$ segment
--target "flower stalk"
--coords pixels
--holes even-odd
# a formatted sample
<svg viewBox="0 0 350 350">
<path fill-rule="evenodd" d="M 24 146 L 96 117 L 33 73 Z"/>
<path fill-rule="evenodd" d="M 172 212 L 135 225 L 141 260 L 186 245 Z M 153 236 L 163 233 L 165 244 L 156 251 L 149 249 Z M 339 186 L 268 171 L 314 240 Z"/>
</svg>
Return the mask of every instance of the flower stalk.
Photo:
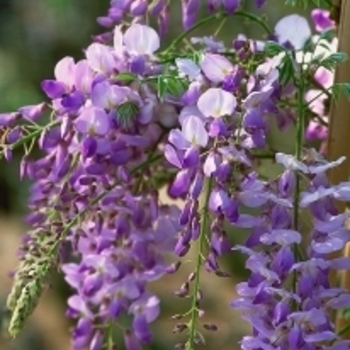
<svg viewBox="0 0 350 350">
<path fill-rule="evenodd" d="M 200 288 L 200 271 L 202 267 L 203 262 L 204 250 L 208 232 L 209 224 L 208 226 L 209 220 L 209 209 L 208 207 L 209 203 L 209 199 L 211 192 L 213 184 L 213 180 L 211 177 L 206 179 L 202 195 L 203 195 L 203 206 L 200 212 L 200 234 L 198 244 L 198 250 L 196 253 L 196 261 L 194 273 L 195 274 L 195 278 L 193 282 L 192 298 L 192 302 L 190 312 L 190 320 L 188 325 L 189 331 L 189 338 L 186 344 L 186 350 L 195 350 L 195 343 L 197 332 L 196 328 L 197 324 L 197 320 L 199 316 L 198 303 L 198 295 Z"/>
</svg>

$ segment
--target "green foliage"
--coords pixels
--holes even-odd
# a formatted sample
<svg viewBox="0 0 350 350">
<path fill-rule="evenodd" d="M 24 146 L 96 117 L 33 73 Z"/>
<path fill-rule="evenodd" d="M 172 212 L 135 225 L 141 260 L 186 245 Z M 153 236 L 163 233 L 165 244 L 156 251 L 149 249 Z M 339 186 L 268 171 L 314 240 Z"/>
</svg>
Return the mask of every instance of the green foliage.
<svg viewBox="0 0 350 350">
<path fill-rule="evenodd" d="M 182 80 L 175 76 L 169 75 L 162 75 L 158 77 L 157 82 L 157 88 L 158 94 L 160 98 L 164 97 L 164 95 L 169 94 L 173 96 L 179 97 L 185 90 L 185 88 L 186 84 L 184 80 Z"/>
<path fill-rule="evenodd" d="M 273 41 L 268 41 L 265 46 L 265 52 L 268 57 L 272 57 L 277 55 L 281 53 L 286 51 L 284 47 L 278 43 Z"/>
<path fill-rule="evenodd" d="M 279 70 L 280 72 L 280 81 L 282 84 L 286 84 L 290 82 L 295 74 L 295 62 L 291 51 L 288 50 L 284 47 L 278 43 L 270 41 L 267 41 L 265 48 L 265 54 L 269 57 L 274 57 L 284 53 Z"/>
<path fill-rule="evenodd" d="M 334 38 L 336 33 L 334 28 L 330 28 L 328 29 L 327 29 L 320 33 L 320 40 L 325 40 L 330 41 Z"/>
<path fill-rule="evenodd" d="M 119 81 L 119 82 L 128 84 L 133 82 L 133 81 L 137 80 L 137 76 L 129 72 L 119 73 L 115 78 L 115 80 Z"/>
<path fill-rule="evenodd" d="M 345 97 L 350 100 L 350 83 L 335 83 L 331 88 L 332 93 L 335 100 L 339 99 L 339 97 L 341 93 L 344 94 Z"/>
<path fill-rule="evenodd" d="M 116 111 L 117 116 L 117 120 L 120 125 L 125 128 L 128 128 L 133 125 L 134 121 L 138 114 L 139 114 L 140 110 L 137 104 L 134 103 L 129 101 L 119 105 Z"/>
<path fill-rule="evenodd" d="M 291 54 L 287 52 L 281 63 L 280 74 L 280 81 L 283 85 L 287 85 L 290 81 L 292 81 L 295 76 L 296 72 L 295 68 L 296 68 L 294 59 L 293 58 Z"/>
<path fill-rule="evenodd" d="M 307 0 L 285 0 L 285 4 L 287 5 L 296 6 L 302 6 L 305 8 L 306 8 L 311 5 L 309 4 L 315 5 L 318 7 L 327 7 L 332 5 L 330 1 L 331 0 L 311 0 L 313 1 Z"/>
<path fill-rule="evenodd" d="M 342 52 L 335 52 L 337 53 L 333 53 L 322 60 L 320 61 L 319 66 L 322 67 L 323 67 L 331 71 L 334 71 L 337 65 L 347 60 L 348 58 L 347 54 Z"/>
<path fill-rule="evenodd" d="M 349 307 L 343 310 L 343 317 L 348 320 L 350 321 L 350 307 Z"/>
</svg>

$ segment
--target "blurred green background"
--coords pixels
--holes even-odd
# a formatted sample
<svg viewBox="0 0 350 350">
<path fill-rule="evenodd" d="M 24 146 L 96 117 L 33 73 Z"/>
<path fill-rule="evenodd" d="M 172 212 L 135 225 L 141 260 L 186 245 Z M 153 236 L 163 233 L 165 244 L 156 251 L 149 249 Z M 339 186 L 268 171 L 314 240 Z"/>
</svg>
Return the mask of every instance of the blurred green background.
<svg viewBox="0 0 350 350">
<path fill-rule="evenodd" d="M 109 2 L 105 0 L 0 0 L 0 112 L 16 111 L 21 106 L 40 102 L 45 98 L 40 89 L 40 81 L 52 77 L 55 64 L 58 60 L 67 55 L 72 56 L 78 59 L 83 57 L 83 49 L 91 43 L 90 35 L 102 32 L 95 19 L 107 12 Z M 20 234 L 24 230 L 20 217 L 25 212 L 28 183 L 19 181 L 18 165 L 21 154 L 16 152 L 14 161 L 10 164 L 0 161 L 0 253 L 1 279 L 0 296 L 5 297 L 11 282 L 6 273 L 16 265 L 15 251 Z M 0 349 L 47 350 L 68 350 L 68 327 L 64 317 L 64 296 L 68 291 L 61 288 L 57 281 L 44 298 L 43 304 L 32 318 L 31 327 L 15 342 L 0 341 Z M 223 349 L 238 349 L 237 341 L 247 330 L 244 324 L 228 306 L 229 301 L 234 297 L 234 286 L 245 274 L 241 260 L 226 261 L 227 268 L 234 273 L 234 279 L 221 279 L 209 277 L 203 281 L 204 292 L 207 297 L 206 305 L 214 317 L 207 319 L 218 323 L 220 330 L 216 336 L 208 338 L 208 350 L 219 346 Z M 167 314 L 178 313 L 177 304 L 183 311 L 189 307 L 186 301 L 177 300 L 171 296 L 171 290 L 179 287 L 191 269 L 190 265 L 175 277 L 167 278 L 156 286 L 165 301 L 164 306 Z M 228 20 L 221 31 L 220 37 L 227 43 L 233 40 L 238 33 L 243 33 L 253 38 L 262 39 L 261 29 L 253 25 L 234 17 Z M 305 10 L 286 7 L 283 0 L 269 0 L 264 8 L 258 14 L 265 15 L 271 27 L 284 15 L 294 12 L 309 14 Z M 155 325 L 159 335 L 158 340 L 152 349 L 170 349 L 181 337 L 171 335 L 174 323 L 165 317 Z M 181 34 L 180 15 L 180 0 L 172 0 L 172 21 L 170 32 L 163 44 L 169 44 L 171 39 Z M 214 32 L 220 23 L 213 23 L 194 32 L 194 36 L 209 35 Z M 287 148 L 293 147 L 294 140 L 292 136 L 283 138 Z M 253 9 L 253 0 L 247 0 L 246 9 Z M 202 16 L 208 15 L 203 7 Z"/>
</svg>

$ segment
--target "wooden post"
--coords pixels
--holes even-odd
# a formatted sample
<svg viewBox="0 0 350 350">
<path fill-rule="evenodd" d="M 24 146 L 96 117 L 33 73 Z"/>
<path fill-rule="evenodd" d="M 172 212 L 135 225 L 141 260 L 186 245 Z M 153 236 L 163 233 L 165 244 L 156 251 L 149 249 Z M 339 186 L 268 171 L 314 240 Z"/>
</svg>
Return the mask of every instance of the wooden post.
<svg viewBox="0 0 350 350">
<path fill-rule="evenodd" d="M 350 101 L 345 98 L 345 96 L 341 96 L 337 102 L 332 101 L 331 109 L 328 141 L 327 150 L 329 160 L 335 160 L 342 156 L 346 156 L 346 160 L 342 165 L 331 170 L 329 174 L 331 183 L 336 184 L 340 182 L 349 180 L 350 168 Z M 350 58 L 350 0 L 342 0 L 340 6 L 340 18 L 338 28 L 338 36 L 339 42 L 338 51 L 347 53 Z M 350 84 L 350 59 L 343 63 L 337 67 L 335 74 L 335 83 L 345 82 Z M 331 276 L 331 282 L 334 287 L 337 282 L 337 278 L 340 277 L 340 283 L 343 288 L 350 290 L 350 271 L 344 271 L 338 277 L 334 272 Z M 340 313 L 337 317 L 336 327 L 338 331 L 350 322 L 345 320 Z M 348 243 L 343 253 L 346 256 L 350 256 L 350 243 Z M 342 335 L 346 339 L 350 339 L 350 331 Z M 339 209 L 342 211 L 346 210 L 344 203 L 339 205 Z"/>
</svg>

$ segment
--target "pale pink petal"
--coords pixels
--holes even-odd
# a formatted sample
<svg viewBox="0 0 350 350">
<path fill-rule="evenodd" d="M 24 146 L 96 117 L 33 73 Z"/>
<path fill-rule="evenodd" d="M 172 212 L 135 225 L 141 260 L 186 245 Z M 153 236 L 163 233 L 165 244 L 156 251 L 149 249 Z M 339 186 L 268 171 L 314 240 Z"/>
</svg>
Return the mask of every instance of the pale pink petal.
<svg viewBox="0 0 350 350">
<path fill-rule="evenodd" d="M 236 98 L 230 93 L 222 89 L 218 88 L 210 88 L 199 97 L 197 104 L 198 108 L 203 115 L 207 117 L 211 117 L 218 118 L 227 115 L 231 115 L 235 109 L 237 104 Z"/>
<path fill-rule="evenodd" d="M 282 44 L 288 41 L 293 45 L 296 50 L 300 50 L 304 45 L 306 41 L 310 38 L 311 34 L 311 30 L 307 20 L 303 17 L 297 14 L 293 14 L 282 18 L 283 19 L 279 20 L 275 27 L 275 33 L 278 37 L 278 41 Z"/>
<path fill-rule="evenodd" d="M 66 57 L 62 59 L 56 64 L 54 71 L 54 74 L 57 81 L 63 82 L 68 88 L 72 88 L 74 80 L 74 75 L 75 63 L 73 58 L 71 57 Z"/>
<path fill-rule="evenodd" d="M 139 55 L 151 55 L 160 48 L 160 39 L 158 33 L 152 28 L 148 26 L 139 24 L 134 24 L 128 28 L 124 35 L 124 41 L 126 49 L 128 52 Z"/>
</svg>

